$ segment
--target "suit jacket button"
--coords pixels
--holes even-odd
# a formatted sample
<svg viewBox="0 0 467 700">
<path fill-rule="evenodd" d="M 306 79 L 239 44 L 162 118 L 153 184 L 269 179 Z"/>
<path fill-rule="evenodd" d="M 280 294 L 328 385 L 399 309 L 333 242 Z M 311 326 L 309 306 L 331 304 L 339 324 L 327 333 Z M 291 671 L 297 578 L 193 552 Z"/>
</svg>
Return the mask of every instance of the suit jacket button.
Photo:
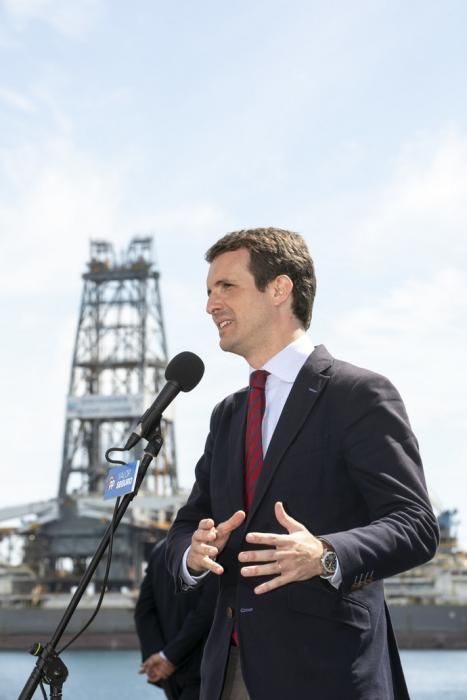
<svg viewBox="0 0 467 700">
<path fill-rule="evenodd" d="M 227 614 L 227 618 L 232 619 L 234 616 L 234 609 L 231 607 L 227 607 L 226 614 Z"/>
</svg>

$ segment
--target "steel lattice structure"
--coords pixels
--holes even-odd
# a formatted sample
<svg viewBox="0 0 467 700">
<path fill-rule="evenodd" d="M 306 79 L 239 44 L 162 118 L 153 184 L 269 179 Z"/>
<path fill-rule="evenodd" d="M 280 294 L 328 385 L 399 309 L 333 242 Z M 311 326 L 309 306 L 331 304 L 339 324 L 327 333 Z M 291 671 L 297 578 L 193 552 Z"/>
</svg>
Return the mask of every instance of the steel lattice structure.
<svg viewBox="0 0 467 700">
<path fill-rule="evenodd" d="M 167 349 L 159 284 L 159 273 L 152 259 L 152 238 L 135 238 L 118 261 L 112 244 L 104 241 L 91 241 L 91 256 L 87 272 L 83 275 L 84 285 L 73 357 L 68 399 L 59 494 L 60 499 L 69 494 L 90 495 L 102 492 L 103 480 L 107 470 L 104 454 L 109 447 L 123 445 L 132 426 L 165 383 L 164 374 L 167 363 Z M 165 419 L 163 428 L 164 446 L 150 477 L 145 483 L 145 492 L 163 496 L 173 495 L 177 490 L 177 477 L 173 423 Z"/>
<path fill-rule="evenodd" d="M 112 512 L 113 502 L 103 502 L 104 481 L 109 467 L 104 455 L 109 448 L 123 446 L 134 425 L 165 383 L 167 351 L 158 273 L 153 257 L 151 238 L 134 238 L 124 253 L 117 257 L 113 245 L 105 241 L 92 241 L 88 269 L 83 275 L 84 283 L 73 356 L 66 412 L 62 462 L 57 499 L 43 506 L 33 529 L 25 528 L 24 562 L 28 564 L 49 592 L 67 591 L 78 583 L 106 527 Z M 183 497 L 178 491 L 173 421 L 164 417 L 162 425 L 164 445 L 156 461 L 151 467 L 139 492 L 117 530 L 113 550 L 110 587 L 116 590 L 139 585 L 149 548 L 168 526 Z M 103 579 L 105 562 L 101 562 L 93 579 L 98 589 Z M 136 450 L 129 457 L 134 460 L 140 456 Z"/>
</svg>

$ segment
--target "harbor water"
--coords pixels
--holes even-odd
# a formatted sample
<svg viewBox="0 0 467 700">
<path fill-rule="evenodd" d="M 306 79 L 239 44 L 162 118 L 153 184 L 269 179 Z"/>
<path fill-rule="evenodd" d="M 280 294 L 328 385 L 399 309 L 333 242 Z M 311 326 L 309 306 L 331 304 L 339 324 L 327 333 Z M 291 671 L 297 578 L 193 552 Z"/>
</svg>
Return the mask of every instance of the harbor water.
<svg viewBox="0 0 467 700">
<path fill-rule="evenodd" d="M 116 700 L 162 700 L 166 697 L 159 689 L 146 683 L 143 676 L 138 674 L 140 658 L 137 651 L 86 651 L 65 651 L 63 659 L 69 670 L 69 677 L 63 687 L 63 700 Z M 411 700 L 467 700 L 467 650 L 449 651 L 445 650 L 402 651 L 402 660 L 409 687 Z M 26 653 L 1 651 L 0 656 L 0 700 L 16 700 L 34 666 L 34 659 Z M 42 700 L 42 693 L 38 688 L 33 700 Z"/>
</svg>

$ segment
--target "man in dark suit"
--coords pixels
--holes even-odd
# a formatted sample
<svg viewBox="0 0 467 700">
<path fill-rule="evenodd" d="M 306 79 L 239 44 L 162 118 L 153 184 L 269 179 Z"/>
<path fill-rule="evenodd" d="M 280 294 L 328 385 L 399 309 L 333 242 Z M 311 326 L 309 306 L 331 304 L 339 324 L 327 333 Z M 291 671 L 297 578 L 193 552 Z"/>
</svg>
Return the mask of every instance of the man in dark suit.
<svg viewBox="0 0 467 700">
<path fill-rule="evenodd" d="M 218 576 L 220 587 L 215 617 L 203 658 L 201 697 L 205 700 L 278 700 L 284 698 L 315 698 L 319 700 L 405 700 L 408 694 L 384 597 L 383 579 L 427 561 L 434 555 L 438 541 L 437 522 L 428 499 L 418 447 L 399 393 L 385 377 L 333 358 L 323 345 L 314 348 L 305 331 L 309 327 L 316 285 L 313 264 L 304 240 L 298 234 L 278 229 L 255 229 L 227 234 L 208 250 L 207 309 L 219 331 L 221 349 L 244 356 L 251 369 L 250 387 L 228 397 L 214 409 L 204 453 L 196 468 L 196 481 L 187 504 L 180 510 L 168 536 L 168 564 L 179 586 L 186 589 Z"/>
<path fill-rule="evenodd" d="M 207 582 L 207 585 L 186 594 L 175 592 L 173 580 L 168 571 L 165 563 L 166 543 L 165 538 L 153 548 L 135 609 L 135 624 L 140 643 L 143 661 L 140 672 L 146 674 L 149 681 L 161 687 L 169 700 L 198 700 L 200 688 L 200 666 L 203 648 L 211 625 L 218 586 L 215 580 Z"/>
</svg>

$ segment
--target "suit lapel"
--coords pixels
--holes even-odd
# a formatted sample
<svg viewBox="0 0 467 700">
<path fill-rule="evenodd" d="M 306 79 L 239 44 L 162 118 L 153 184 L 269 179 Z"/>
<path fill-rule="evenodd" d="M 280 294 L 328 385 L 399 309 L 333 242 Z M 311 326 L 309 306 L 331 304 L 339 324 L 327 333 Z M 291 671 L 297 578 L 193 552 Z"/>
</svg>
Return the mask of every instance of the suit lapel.
<svg viewBox="0 0 467 700">
<path fill-rule="evenodd" d="M 268 447 L 265 457 L 262 471 L 258 481 L 252 506 L 247 516 L 247 522 L 251 519 L 262 499 L 285 453 L 316 404 L 319 397 L 327 384 L 329 377 L 321 373 L 333 363 L 333 359 L 323 346 L 318 346 L 308 358 L 299 373 L 294 383 Z"/>
<path fill-rule="evenodd" d="M 233 398 L 232 415 L 230 424 L 227 457 L 227 483 L 232 505 L 231 513 L 244 508 L 244 496 L 243 491 L 244 477 L 243 473 L 244 469 L 244 440 L 246 420 L 248 390 L 246 389 L 236 393 Z"/>
</svg>

